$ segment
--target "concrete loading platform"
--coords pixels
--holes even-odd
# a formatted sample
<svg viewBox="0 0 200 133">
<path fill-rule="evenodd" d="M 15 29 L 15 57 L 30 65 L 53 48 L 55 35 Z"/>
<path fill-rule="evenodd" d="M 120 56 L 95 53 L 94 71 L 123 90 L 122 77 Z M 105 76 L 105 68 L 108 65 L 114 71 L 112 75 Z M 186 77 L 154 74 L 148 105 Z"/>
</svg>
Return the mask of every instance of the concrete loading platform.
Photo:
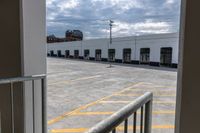
<svg viewBox="0 0 200 133">
<path fill-rule="evenodd" d="M 108 68 L 109 64 L 103 63 L 105 64 L 94 62 L 87 62 L 76 60 L 71 60 L 52 58 L 48 58 L 48 131 L 54 133 L 71 133 L 75 132 L 80 133 L 84 132 L 99 122 L 115 112 L 141 95 L 148 91 L 154 92 L 153 113 L 153 125 L 152 123 L 153 133 L 173 133 L 174 131 L 175 110 L 176 88 L 177 73 L 176 69 L 168 68 L 158 68 L 147 66 L 143 67 L 131 65 L 114 64 L 112 68 Z M 130 118 L 129 129 L 130 131 L 132 128 L 132 118 Z M 118 132 L 122 131 L 123 125 L 118 128 Z M 138 117 L 140 117 L 140 113 L 138 113 Z"/>
</svg>

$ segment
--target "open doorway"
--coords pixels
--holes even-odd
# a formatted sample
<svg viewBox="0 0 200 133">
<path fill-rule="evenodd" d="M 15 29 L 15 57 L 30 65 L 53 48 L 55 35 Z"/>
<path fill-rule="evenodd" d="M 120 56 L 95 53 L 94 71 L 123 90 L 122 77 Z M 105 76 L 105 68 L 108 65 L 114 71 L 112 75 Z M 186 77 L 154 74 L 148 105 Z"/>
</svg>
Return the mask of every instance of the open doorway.
<svg viewBox="0 0 200 133">
<path fill-rule="evenodd" d="M 176 83 L 177 74 L 176 69 L 163 67 L 159 66 L 171 66 L 172 63 L 176 63 L 176 57 L 172 57 L 172 51 L 175 55 L 179 52 L 175 48 L 177 47 L 179 39 L 177 29 L 173 31 L 169 31 L 176 25 L 171 25 L 168 13 L 166 14 L 168 19 L 163 18 L 162 15 L 155 19 L 156 14 L 152 15 L 150 11 L 145 11 L 144 17 L 139 14 L 135 16 L 136 21 L 130 15 L 129 10 L 146 9 L 139 7 L 147 4 L 138 1 L 140 6 L 136 7 L 130 7 L 134 5 L 132 0 L 119 1 L 115 2 L 110 0 L 105 1 L 95 0 L 90 3 L 78 1 L 78 3 L 74 4 L 75 8 L 68 6 L 66 11 L 74 10 L 70 13 L 77 16 L 75 18 L 69 15 L 70 20 L 61 19 L 73 30 L 67 31 L 75 37 L 82 35 L 82 40 L 72 40 L 69 42 L 63 39 L 62 43 L 55 42 L 55 49 L 60 48 L 67 48 L 75 58 L 86 59 L 84 60 L 59 60 L 49 59 L 50 64 L 49 71 L 55 73 L 49 76 L 50 100 L 49 106 L 50 110 L 48 123 L 50 131 L 60 132 L 58 131 L 68 132 L 72 131 L 77 132 L 84 132 L 98 121 L 103 120 L 148 91 L 154 92 L 155 101 L 153 104 L 153 132 L 162 133 L 173 133 L 174 128 Z M 155 1 L 151 3 L 147 2 L 148 6 L 157 11 L 158 4 L 162 8 L 163 12 L 169 9 L 165 6 L 172 3 L 159 2 Z M 109 10 L 121 9 L 113 14 L 122 14 L 111 19 L 108 15 L 107 17 L 104 9 L 108 9 L 107 5 L 110 5 Z M 101 18 L 96 16 L 89 18 L 84 16 L 82 8 L 87 8 L 87 14 L 94 13 L 93 15 L 99 14 L 103 14 Z M 142 117 L 140 111 L 136 117 Z M 132 129 L 131 122 L 128 125 L 129 129 Z M 97 8 L 103 4 L 105 8 Z M 95 13 L 103 9 L 105 12 Z M 109 67 L 110 62 L 115 67 Z M 153 5 L 157 2 L 157 6 Z M 54 78 L 59 76 L 59 79 Z M 78 22 L 74 24 L 71 22 Z"/>
<path fill-rule="evenodd" d="M 61 50 L 58 50 L 57 53 L 58 58 L 59 57 L 63 57 L 62 54 Z"/>
<path fill-rule="evenodd" d="M 116 61 L 115 60 L 115 49 L 109 49 L 108 52 L 108 60 L 112 62 Z"/>
<path fill-rule="evenodd" d="M 97 61 L 101 61 L 102 60 L 101 57 L 101 49 L 96 49 L 95 52 L 95 60 Z"/>
<path fill-rule="evenodd" d="M 150 62 L 150 48 L 141 48 L 140 51 L 140 64 L 149 64 Z"/>
<path fill-rule="evenodd" d="M 131 63 L 131 49 L 129 48 L 125 48 L 127 49 L 123 49 L 123 62 L 126 63 Z"/>
<path fill-rule="evenodd" d="M 165 48 L 161 48 L 160 64 L 161 65 L 169 67 L 173 66 L 172 65 L 172 53 L 173 51 L 171 47 L 163 47 Z"/>
<path fill-rule="evenodd" d="M 65 58 L 69 58 L 70 55 L 70 51 L 69 50 L 65 50 Z"/>
<path fill-rule="evenodd" d="M 79 50 L 74 50 L 74 57 L 75 59 L 79 59 Z"/>
<path fill-rule="evenodd" d="M 65 49 L 69 49 L 72 57 L 77 58 L 83 57 L 83 49 L 89 49 L 91 58 L 96 58 L 96 60 L 106 59 L 110 58 L 107 52 L 110 47 L 115 48 L 115 58 L 131 64 L 132 61 L 140 61 L 144 64 L 150 62 L 161 63 L 165 65 L 170 63 L 176 63 L 176 58 L 169 59 L 170 54 L 169 49 L 161 51 L 161 57 L 157 55 L 160 54 L 160 46 L 167 48 L 177 46 L 178 38 L 174 32 L 178 31 L 178 25 L 174 20 L 177 18 L 172 16 L 179 16 L 179 13 L 172 14 L 178 10 L 178 4 L 173 0 L 159 1 L 136 1 L 131 0 L 119 1 L 108 0 L 104 1 L 98 0 L 87 1 L 75 0 L 49 0 L 47 3 L 47 26 L 48 37 L 52 44 L 47 44 L 48 50 L 52 56 L 62 57 L 64 53 Z M 146 91 L 153 91 L 155 100 L 153 104 L 153 132 L 171 133 L 173 130 L 174 110 L 176 90 L 175 91 L 176 81 L 176 69 L 166 68 L 157 68 L 146 65 L 118 64 L 113 68 L 108 68 L 108 62 L 93 62 L 81 60 L 65 60 L 61 58 L 48 58 L 48 72 L 47 76 L 48 80 L 48 124 L 49 132 L 84 132 L 93 125 L 119 110 L 125 105 L 139 97 Z M 38 19 L 45 15 L 39 12 L 43 10 L 38 6 L 40 10 L 34 10 L 37 4 L 29 3 L 23 4 L 24 10 L 20 13 L 15 14 L 13 18 L 26 15 L 23 20 L 23 24 L 16 23 L 17 41 L 20 49 L 22 44 L 20 40 L 22 38 L 25 45 L 29 43 L 35 48 L 39 43 L 43 41 L 42 37 L 37 41 L 37 37 L 45 35 L 36 33 L 43 30 L 42 26 L 43 22 Z M 34 119 L 38 110 L 41 110 L 41 105 L 36 111 L 32 105 L 31 109 L 33 114 L 32 119 Z M 140 47 L 151 47 L 151 51 L 145 52 L 140 51 Z M 23 60 L 23 55 L 20 59 L 20 54 L 24 52 L 29 47 L 23 47 L 26 48 L 19 52 L 19 62 Z M 66 30 L 70 33 L 70 37 L 61 37 Z M 132 125 L 129 125 L 128 118 L 125 122 L 125 127 L 131 127 L 127 129 L 132 129 Z M 30 55 L 36 55 L 38 51 L 30 51 Z M 29 12 L 26 4 L 34 7 L 29 9 L 34 12 Z M 137 117 L 142 117 L 142 108 L 137 115 Z M 20 26 L 24 33 L 18 36 Z M 176 49 L 172 48 L 173 56 L 177 53 Z M 41 124 L 33 121 L 33 127 Z M 28 20 L 29 17 L 37 18 L 33 21 Z M 21 7 L 16 7 L 16 11 L 21 10 Z M 33 70 L 41 68 L 39 67 L 33 67 Z M 39 60 L 38 56 L 43 57 L 38 53 L 37 59 Z M 36 99 L 38 104 L 41 99 Z M 94 49 L 102 49 L 98 52 Z M 16 72 L 20 73 L 23 68 Z M 140 120 L 141 126 L 144 121 Z M 35 40 L 37 45 L 33 45 Z M 26 55 L 26 60 L 29 63 L 28 59 Z M 116 129 L 119 131 L 122 127 Z M 28 69 L 27 65 L 23 65 Z M 35 94 L 34 90 L 31 94 Z M 32 34 L 25 34 L 30 32 Z"/>
<path fill-rule="evenodd" d="M 50 52 L 50 56 L 54 57 L 52 56 L 54 56 L 54 51 L 52 49 Z"/>
<path fill-rule="evenodd" d="M 91 50 L 88 49 L 84 50 L 84 58 L 85 60 L 89 60 L 90 58 L 90 51 Z"/>
</svg>

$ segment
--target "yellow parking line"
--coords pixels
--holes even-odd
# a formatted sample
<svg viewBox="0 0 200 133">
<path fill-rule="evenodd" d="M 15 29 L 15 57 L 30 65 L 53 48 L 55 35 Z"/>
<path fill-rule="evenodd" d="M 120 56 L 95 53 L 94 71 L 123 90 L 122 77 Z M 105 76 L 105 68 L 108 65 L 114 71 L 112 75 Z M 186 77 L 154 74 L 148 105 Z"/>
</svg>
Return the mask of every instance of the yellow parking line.
<svg viewBox="0 0 200 133">
<path fill-rule="evenodd" d="M 100 75 L 94 75 L 96 76 L 91 76 L 79 78 L 77 79 L 64 81 L 60 81 L 52 83 L 49 83 L 48 86 L 50 85 L 61 84 L 62 83 L 67 84 L 72 82 L 84 80 L 97 78 L 102 76 Z"/>
<path fill-rule="evenodd" d="M 100 101 L 100 103 L 111 104 L 119 104 L 117 103 L 121 104 L 119 103 L 125 103 L 126 104 L 131 102 L 133 101 Z M 176 102 L 170 101 L 153 101 L 154 104 L 176 104 Z"/>
<path fill-rule="evenodd" d="M 142 96 L 142 94 L 116 94 L 116 96 Z M 154 95 L 154 97 L 175 97 L 177 95 L 170 95 L 172 94 L 168 95 L 164 95 L 160 94 L 161 95 Z"/>
<path fill-rule="evenodd" d="M 59 121 L 63 119 L 68 116 L 70 116 L 74 113 L 79 112 L 82 110 L 94 105 L 98 104 L 99 102 L 107 99 L 117 94 L 121 93 L 130 89 L 137 84 L 141 84 L 139 83 L 134 83 L 130 85 L 122 90 L 123 91 L 116 92 L 108 96 L 102 98 L 98 100 L 85 105 L 81 106 L 78 108 L 70 112 L 67 112 L 55 118 L 48 121 L 48 125 L 50 125 Z"/>
<path fill-rule="evenodd" d="M 126 103 L 124 104 L 129 103 L 133 101 L 100 101 L 100 103 L 112 104 L 115 103 L 113 104 L 118 103 Z"/>
<path fill-rule="evenodd" d="M 175 115 L 175 111 L 153 111 L 153 113 L 154 115 L 165 114 Z"/>
<path fill-rule="evenodd" d="M 75 133 L 85 132 L 89 130 L 89 128 L 70 128 L 66 129 L 55 129 L 51 130 L 51 133 L 68 133 L 69 132 L 73 133 L 77 132 Z M 153 124 L 152 129 L 173 129 L 176 127 L 173 125 L 154 125 Z M 118 131 L 123 131 L 124 130 L 124 126 L 120 126 L 115 129 Z M 128 126 L 128 130 L 133 130 L 133 126 Z M 138 126 L 135 128 L 139 130 L 140 128 L 140 126 Z"/>
<path fill-rule="evenodd" d="M 84 132 L 85 132 L 89 129 L 85 128 L 70 128 L 72 129 L 68 128 L 70 129 L 55 129 L 51 130 L 51 133 L 68 133 L 68 132 L 72 133 L 76 133 L 79 132 L 77 133 Z"/>
<path fill-rule="evenodd" d="M 74 116 L 78 116 L 81 115 L 79 116 L 90 115 L 111 115 L 116 112 L 77 112 L 70 114 Z M 161 115 L 166 114 L 170 115 L 171 113 L 171 115 L 175 114 L 175 111 L 153 111 L 152 114 L 157 115 Z M 140 112 L 137 113 L 140 114 Z"/>
<path fill-rule="evenodd" d="M 75 113 L 71 114 L 73 115 L 110 115 L 114 113 L 115 112 L 77 112 Z"/>
<path fill-rule="evenodd" d="M 153 101 L 154 104 L 174 104 L 175 106 L 176 102 L 170 101 L 169 101 Z"/>
</svg>

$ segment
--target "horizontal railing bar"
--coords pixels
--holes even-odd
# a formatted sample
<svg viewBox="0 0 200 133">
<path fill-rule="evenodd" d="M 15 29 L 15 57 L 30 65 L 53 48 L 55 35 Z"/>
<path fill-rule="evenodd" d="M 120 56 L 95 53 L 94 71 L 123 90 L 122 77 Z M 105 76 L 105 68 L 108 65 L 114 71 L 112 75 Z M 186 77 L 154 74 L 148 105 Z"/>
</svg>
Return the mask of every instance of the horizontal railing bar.
<svg viewBox="0 0 200 133">
<path fill-rule="evenodd" d="M 87 132 L 85 133 L 107 133 L 111 131 L 119 125 L 130 116 L 135 112 L 142 106 L 148 102 L 152 100 L 153 96 L 153 93 L 149 92 L 146 93 L 142 96 L 138 98 L 132 102 L 115 113 L 106 119 L 102 121 L 95 126 L 93 127 Z"/>
<path fill-rule="evenodd" d="M 46 75 L 44 74 L 40 75 L 36 75 L 28 76 L 20 77 L 8 78 L 4 78 L 0 79 L 0 84 L 5 84 L 17 82 L 20 82 L 33 80 L 42 79 L 46 77 Z"/>
</svg>

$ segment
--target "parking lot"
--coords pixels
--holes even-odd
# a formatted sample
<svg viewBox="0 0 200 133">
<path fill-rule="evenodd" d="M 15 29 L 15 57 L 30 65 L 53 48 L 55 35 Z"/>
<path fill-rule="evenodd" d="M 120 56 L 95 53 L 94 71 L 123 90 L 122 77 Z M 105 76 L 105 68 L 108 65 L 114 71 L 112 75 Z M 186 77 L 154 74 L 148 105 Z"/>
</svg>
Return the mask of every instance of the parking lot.
<svg viewBox="0 0 200 133">
<path fill-rule="evenodd" d="M 176 86 L 177 74 L 176 69 L 159 67 L 122 64 L 113 64 L 110 69 L 108 63 L 90 61 L 70 60 L 54 58 L 48 58 L 48 72 L 48 93 L 48 129 L 49 133 L 83 133 L 96 124 L 111 115 L 115 112 L 146 92 L 154 92 L 153 113 L 152 133 L 173 133 L 174 131 L 175 110 L 176 90 Z M 130 120 L 129 126 L 129 130 L 132 130 L 132 120 Z M 122 126 L 117 129 L 119 133 L 122 130 Z"/>
</svg>

